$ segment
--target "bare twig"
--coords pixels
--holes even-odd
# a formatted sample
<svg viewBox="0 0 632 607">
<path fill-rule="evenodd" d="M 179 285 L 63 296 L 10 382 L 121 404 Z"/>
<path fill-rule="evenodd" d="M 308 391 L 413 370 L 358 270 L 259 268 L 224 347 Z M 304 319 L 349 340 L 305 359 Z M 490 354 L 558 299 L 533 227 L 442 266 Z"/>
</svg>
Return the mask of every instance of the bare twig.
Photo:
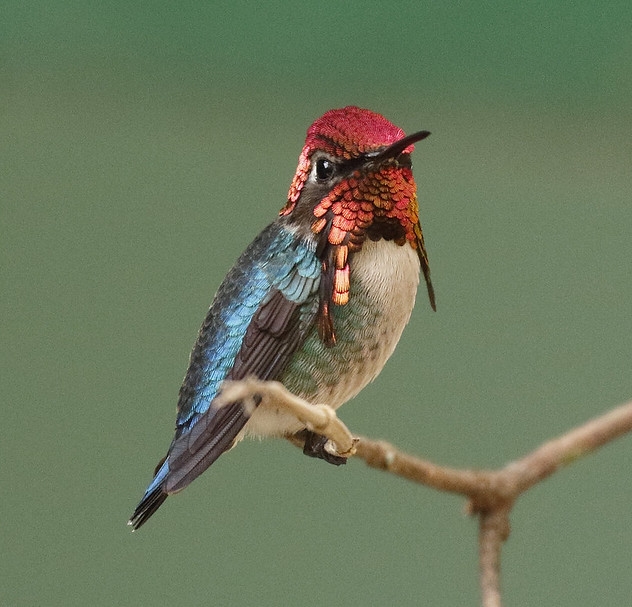
<svg viewBox="0 0 632 607">
<path fill-rule="evenodd" d="M 593 451 L 632 430 L 632 402 L 620 406 L 558 437 L 548 441 L 522 458 L 508 464 L 499 470 L 472 470 L 444 467 L 400 451 L 388 443 L 362 437 L 357 446 L 357 453 L 369 466 L 384 470 L 422 484 L 441 490 L 466 495 L 472 500 L 471 511 L 476 512 L 507 502 L 512 502 L 522 493 L 560 468 Z"/>
<path fill-rule="evenodd" d="M 513 493 L 517 495 L 525 491 L 532 486 L 552 474 L 558 469 L 599 448 L 632 430 L 632 401 L 613 409 L 567 432 L 560 436 L 545 443 L 521 459 L 507 465 L 503 470 L 504 477 L 513 484 Z"/>
<path fill-rule="evenodd" d="M 531 487 L 551 475 L 560 468 L 593 451 L 632 430 L 632 401 L 616 408 L 543 444 L 530 453 L 498 470 L 473 470 L 444 467 L 405 453 L 388 443 L 365 438 L 355 439 L 347 428 L 337 417 L 333 409 L 325 405 L 313 405 L 291 394 L 280 383 L 248 380 L 241 382 L 226 382 L 222 395 L 228 401 L 227 390 L 232 390 L 230 398 L 245 399 L 256 394 L 289 411 L 310 429 L 329 438 L 339 455 L 347 457 L 354 454 L 365 461 L 367 465 L 440 490 L 460 494 L 469 498 L 469 512 L 479 516 L 479 561 L 481 594 L 484 607 L 501 607 L 500 576 L 501 549 L 510 531 L 509 515 L 517 498 Z M 292 442 L 297 443 L 296 437 L 288 437 Z"/>
<path fill-rule="evenodd" d="M 510 530 L 509 521 L 509 512 L 512 506 L 508 505 L 504 507 L 499 507 L 479 514 L 479 558 L 480 584 L 483 607 L 501 607 L 500 576 L 500 560 L 502 544 L 507 539 Z"/>
</svg>

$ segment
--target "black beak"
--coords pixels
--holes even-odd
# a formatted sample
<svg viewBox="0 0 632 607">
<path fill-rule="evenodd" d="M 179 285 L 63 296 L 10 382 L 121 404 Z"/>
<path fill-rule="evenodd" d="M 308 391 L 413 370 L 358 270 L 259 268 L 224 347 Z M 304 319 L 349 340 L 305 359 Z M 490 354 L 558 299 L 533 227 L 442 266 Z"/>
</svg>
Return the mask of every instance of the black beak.
<svg viewBox="0 0 632 607">
<path fill-rule="evenodd" d="M 371 159 L 380 161 L 398 157 L 404 150 L 412 144 L 428 137 L 431 133 L 428 131 L 423 130 L 406 136 L 382 150 L 375 153 L 375 155 L 368 155 Z"/>
</svg>

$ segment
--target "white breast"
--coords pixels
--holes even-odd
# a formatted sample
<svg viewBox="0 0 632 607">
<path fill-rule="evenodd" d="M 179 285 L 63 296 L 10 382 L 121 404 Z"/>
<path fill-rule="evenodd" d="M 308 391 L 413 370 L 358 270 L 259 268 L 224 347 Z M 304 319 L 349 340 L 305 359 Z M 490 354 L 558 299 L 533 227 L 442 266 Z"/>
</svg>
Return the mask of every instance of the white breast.
<svg viewBox="0 0 632 607">
<path fill-rule="evenodd" d="M 409 245 L 400 246 L 391 241 L 381 240 L 365 242 L 362 249 L 354 258 L 354 265 L 352 279 L 363 284 L 371 298 L 375 301 L 376 307 L 391 322 L 387 323 L 397 335 L 389 355 L 394 347 L 410 317 L 415 301 L 420 271 L 420 262 L 416 251 Z"/>
<path fill-rule="evenodd" d="M 367 320 L 367 329 L 361 339 L 366 346 L 366 355 L 362 363 L 362 372 L 350 378 L 342 402 L 332 404 L 336 407 L 357 394 L 362 388 L 379 374 L 387 360 L 392 354 L 411 315 L 415 302 L 419 282 L 420 262 L 416 251 L 409 245 L 400 246 L 391 241 L 381 240 L 365 242 L 362 249 L 353 259 L 352 281 L 360 283 L 362 290 L 372 302 L 369 318 L 374 318 L 374 322 Z"/>
</svg>

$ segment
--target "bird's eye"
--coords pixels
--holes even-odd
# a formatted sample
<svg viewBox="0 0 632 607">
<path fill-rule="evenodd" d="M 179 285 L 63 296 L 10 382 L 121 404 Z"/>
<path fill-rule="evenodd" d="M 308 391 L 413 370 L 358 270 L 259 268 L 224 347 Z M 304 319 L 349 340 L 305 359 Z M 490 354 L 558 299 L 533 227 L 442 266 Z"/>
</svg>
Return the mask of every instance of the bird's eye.
<svg viewBox="0 0 632 607">
<path fill-rule="evenodd" d="M 322 182 L 330 180 L 334 174 L 335 170 L 335 164 L 331 161 L 326 158 L 321 158 L 317 160 L 315 170 L 317 180 Z"/>
</svg>

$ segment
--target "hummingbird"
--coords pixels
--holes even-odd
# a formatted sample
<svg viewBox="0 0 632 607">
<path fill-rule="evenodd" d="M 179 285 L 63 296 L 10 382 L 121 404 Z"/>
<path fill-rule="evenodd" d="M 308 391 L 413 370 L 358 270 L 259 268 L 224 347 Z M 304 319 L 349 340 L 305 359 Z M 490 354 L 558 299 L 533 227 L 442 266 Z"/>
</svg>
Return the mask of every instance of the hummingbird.
<svg viewBox="0 0 632 607">
<path fill-rule="evenodd" d="M 436 309 L 410 157 L 415 144 L 431 134 L 424 130 L 409 135 L 379 114 L 353 105 L 328 111 L 310 126 L 286 202 L 276 218 L 249 245 L 221 283 L 198 334 L 179 393 L 175 434 L 167 453 L 155 469 L 154 477 L 128 522 L 135 530 L 142 526 L 170 495 L 182 490 L 245 436 L 294 437 L 304 444 L 303 453 L 338 466 L 347 460 L 325 448 L 328 439 L 308 430 L 300 421 L 260 397 L 255 408 L 238 401 L 218 406 L 223 381 L 250 377 L 281 382 L 287 390 L 311 403 L 326 403 L 335 409 L 359 393 L 362 388 L 375 379 L 394 350 L 411 315 L 420 278 L 423 272 L 431 307 Z"/>
</svg>

